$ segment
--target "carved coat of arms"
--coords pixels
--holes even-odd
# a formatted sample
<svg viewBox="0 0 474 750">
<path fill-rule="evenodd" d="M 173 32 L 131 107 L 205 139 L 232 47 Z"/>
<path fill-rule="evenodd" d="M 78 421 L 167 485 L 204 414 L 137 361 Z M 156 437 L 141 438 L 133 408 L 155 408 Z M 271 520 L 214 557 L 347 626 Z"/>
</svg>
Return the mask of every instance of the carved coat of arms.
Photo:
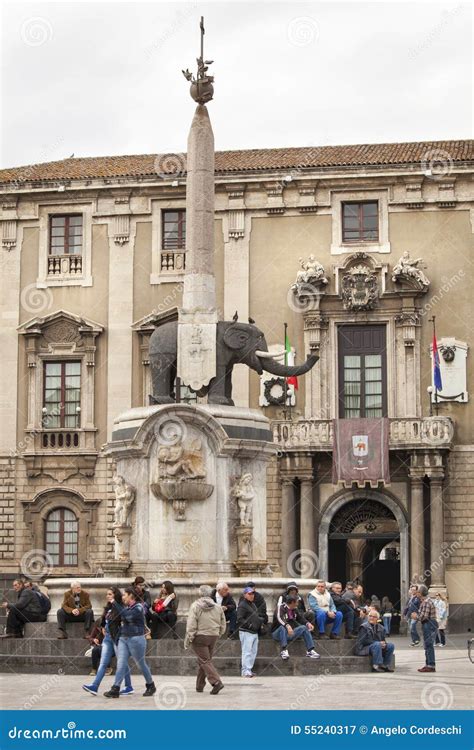
<svg viewBox="0 0 474 750">
<path fill-rule="evenodd" d="M 204 386 L 209 384 L 210 380 L 216 375 L 216 323 L 184 323 L 180 322 L 178 328 L 178 374 L 183 384 L 190 386 L 193 390 L 198 391 Z"/>
<path fill-rule="evenodd" d="M 349 270 L 342 278 L 341 291 L 341 296 L 345 308 L 353 311 L 373 309 L 378 296 L 377 277 L 367 266 L 361 265 L 357 265 Z"/>
</svg>

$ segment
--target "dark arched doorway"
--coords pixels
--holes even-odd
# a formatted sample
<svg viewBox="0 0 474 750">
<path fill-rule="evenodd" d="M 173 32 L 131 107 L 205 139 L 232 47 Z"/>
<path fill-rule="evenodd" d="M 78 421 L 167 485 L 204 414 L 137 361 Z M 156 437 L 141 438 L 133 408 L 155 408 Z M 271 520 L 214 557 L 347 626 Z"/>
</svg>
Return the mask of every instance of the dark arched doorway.
<svg viewBox="0 0 474 750">
<path fill-rule="evenodd" d="M 397 609 L 400 603 L 400 532 L 397 520 L 392 512 L 386 505 L 373 499 L 352 499 L 343 505 L 334 515 L 329 525 L 328 540 L 328 581 L 339 580 L 344 583 L 349 580 L 355 580 L 363 585 L 366 598 L 374 594 L 381 600 L 383 596 L 388 596 Z"/>
</svg>

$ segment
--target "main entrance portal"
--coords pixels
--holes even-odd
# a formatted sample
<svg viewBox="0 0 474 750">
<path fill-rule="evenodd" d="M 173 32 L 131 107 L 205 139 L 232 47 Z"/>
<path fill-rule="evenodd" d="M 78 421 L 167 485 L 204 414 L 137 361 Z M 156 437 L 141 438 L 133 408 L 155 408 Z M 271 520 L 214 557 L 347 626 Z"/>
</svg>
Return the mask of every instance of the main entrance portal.
<svg viewBox="0 0 474 750">
<path fill-rule="evenodd" d="M 395 607 L 399 609 L 401 596 L 400 583 L 400 528 L 394 513 L 384 504 L 374 499 L 361 497 L 349 501 L 340 507 L 333 516 L 328 529 L 328 581 L 338 580 L 344 583 L 349 580 L 356 581 L 364 586 L 364 596 L 369 599 L 374 593 L 380 600 L 387 595 Z"/>
</svg>

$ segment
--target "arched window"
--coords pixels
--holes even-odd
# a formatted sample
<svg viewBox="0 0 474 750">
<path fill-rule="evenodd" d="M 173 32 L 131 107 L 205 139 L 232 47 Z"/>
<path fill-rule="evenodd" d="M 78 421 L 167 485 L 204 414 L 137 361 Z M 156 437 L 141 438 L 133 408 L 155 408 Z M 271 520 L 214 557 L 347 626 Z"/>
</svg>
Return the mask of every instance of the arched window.
<svg viewBox="0 0 474 750">
<path fill-rule="evenodd" d="M 61 567 L 66 566 L 78 566 L 78 520 L 75 514 L 70 510 L 66 508 L 57 508 L 49 513 L 46 519 L 45 528 L 45 549 L 51 557 L 54 565 Z"/>
</svg>

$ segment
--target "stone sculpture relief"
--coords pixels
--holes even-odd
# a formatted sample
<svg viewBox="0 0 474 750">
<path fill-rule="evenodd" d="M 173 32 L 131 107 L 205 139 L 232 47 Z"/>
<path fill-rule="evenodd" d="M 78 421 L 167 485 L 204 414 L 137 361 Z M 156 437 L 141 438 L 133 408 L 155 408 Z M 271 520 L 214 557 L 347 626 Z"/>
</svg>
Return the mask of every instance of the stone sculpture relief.
<svg viewBox="0 0 474 750">
<path fill-rule="evenodd" d="M 359 264 L 350 269 L 342 278 L 341 289 L 341 297 L 345 308 L 354 311 L 373 309 L 378 297 L 377 277 L 367 265 Z"/>
<path fill-rule="evenodd" d="M 423 262 L 423 258 L 414 259 L 412 260 L 408 251 L 405 251 L 399 260 L 394 266 L 392 276 L 392 281 L 396 283 L 404 281 L 413 282 L 422 290 L 427 290 L 430 284 L 430 282 L 420 267 Z"/>
<path fill-rule="evenodd" d="M 309 290 L 308 287 L 311 286 L 317 287 L 328 284 L 328 280 L 325 275 L 324 267 L 316 260 L 314 254 L 310 254 L 306 262 L 303 258 L 299 258 L 299 262 L 302 269 L 297 272 L 296 280 L 291 288 L 296 295 L 303 293 L 307 294 Z"/>
<path fill-rule="evenodd" d="M 113 479 L 115 497 L 114 526 L 121 526 L 128 525 L 128 522 L 131 509 L 135 500 L 135 489 L 129 484 L 125 480 L 122 476 L 116 474 Z"/>
<path fill-rule="evenodd" d="M 196 439 L 191 442 L 190 446 L 187 450 L 182 443 L 170 446 L 163 446 L 158 449 L 158 458 L 160 465 L 160 476 L 164 477 L 183 478 L 204 478 L 206 473 L 202 451 L 201 441 Z"/>
<path fill-rule="evenodd" d="M 114 552 L 115 560 L 120 561 L 129 561 L 130 557 L 130 539 L 132 531 L 132 527 L 129 523 L 129 519 L 132 507 L 135 501 L 136 493 L 135 489 L 132 485 L 128 484 L 122 476 L 115 474 L 113 481 L 115 497 L 115 505 L 113 531 L 115 539 L 115 547 Z"/>
<path fill-rule="evenodd" d="M 237 500 L 239 510 L 240 526 L 250 527 L 252 524 L 252 505 L 255 495 L 255 491 L 253 487 L 253 478 L 251 473 L 245 473 L 236 479 L 231 489 L 231 496 Z"/>
</svg>

